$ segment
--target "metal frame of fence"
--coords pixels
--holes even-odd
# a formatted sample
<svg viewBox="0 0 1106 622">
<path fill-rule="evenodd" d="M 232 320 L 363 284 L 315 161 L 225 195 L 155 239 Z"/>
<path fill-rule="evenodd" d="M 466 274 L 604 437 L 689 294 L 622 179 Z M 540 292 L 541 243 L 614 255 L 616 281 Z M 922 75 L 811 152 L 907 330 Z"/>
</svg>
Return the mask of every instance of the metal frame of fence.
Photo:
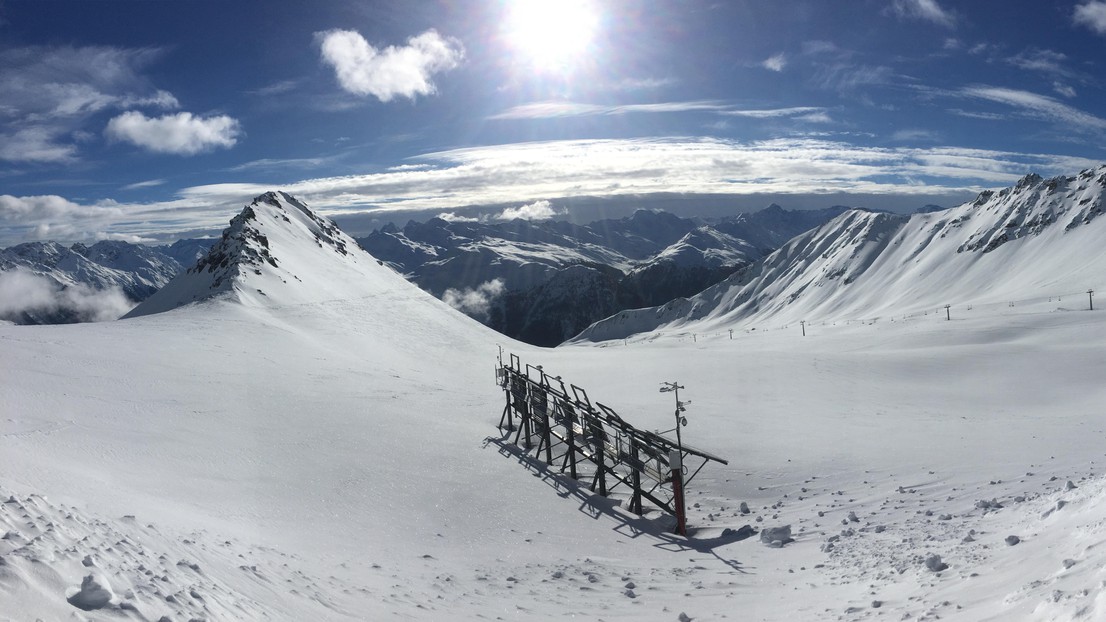
<svg viewBox="0 0 1106 622">
<path fill-rule="evenodd" d="M 683 528 L 682 488 L 694 478 L 708 462 L 729 463 L 725 460 L 702 450 L 682 445 L 657 433 L 638 429 L 624 420 L 610 407 L 590 400 L 585 390 L 546 373 L 541 366 L 523 365 L 517 355 L 510 354 L 507 364 L 500 360 L 496 368 L 497 383 L 504 391 L 506 402 L 499 425 L 508 437 L 514 433 L 513 443 L 533 452 L 549 466 L 556 466 L 575 480 L 591 476 L 590 489 L 605 496 L 623 485 L 630 491 L 630 510 L 639 515 L 643 514 L 645 500 L 676 517 Z M 677 455 L 680 470 L 673 474 L 673 462 Z M 688 462 L 700 462 L 688 475 Z"/>
</svg>

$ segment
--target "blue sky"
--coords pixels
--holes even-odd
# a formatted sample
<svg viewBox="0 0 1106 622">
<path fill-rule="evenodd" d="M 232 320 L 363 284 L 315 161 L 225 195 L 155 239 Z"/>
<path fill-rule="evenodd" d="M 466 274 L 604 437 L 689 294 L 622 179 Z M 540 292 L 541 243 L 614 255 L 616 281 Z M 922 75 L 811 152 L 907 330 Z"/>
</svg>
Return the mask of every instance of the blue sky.
<svg viewBox="0 0 1106 622">
<path fill-rule="evenodd" d="M 759 208 L 773 200 L 791 208 L 846 204 L 901 210 L 963 201 L 982 189 L 1007 186 L 1026 173 L 1067 174 L 1106 161 L 1106 0 L 1038 1 L 861 0 L 847 1 L 444 0 L 436 2 L 129 0 L 0 0 L 0 246 L 38 239 L 79 240 L 106 238 L 148 241 L 217 230 L 252 197 L 268 189 L 286 189 L 328 215 L 365 227 L 411 217 L 524 215 L 538 218 L 592 204 L 591 214 L 663 203 L 688 213 Z"/>
</svg>

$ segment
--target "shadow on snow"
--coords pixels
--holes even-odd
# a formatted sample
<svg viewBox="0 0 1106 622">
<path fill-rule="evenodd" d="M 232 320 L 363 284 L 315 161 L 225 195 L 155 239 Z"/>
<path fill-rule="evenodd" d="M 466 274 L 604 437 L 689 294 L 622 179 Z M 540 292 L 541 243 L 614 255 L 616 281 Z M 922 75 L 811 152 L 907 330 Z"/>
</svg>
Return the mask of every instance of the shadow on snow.
<svg viewBox="0 0 1106 622">
<path fill-rule="evenodd" d="M 725 545 L 747 539 L 757 532 L 727 530 L 713 537 L 697 537 L 696 534 L 714 533 L 715 529 L 696 529 L 688 526 L 688 538 L 671 532 L 676 518 L 654 509 L 641 516 L 623 510 L 621 501 L 611 496 L 605 497 L 589 489 L 585 477 L 575 480 L 538 458 L 528 454 L 527 450 L 514 444 L 507 433 L 504 437 L 488 437 L 484 439 L 483 448 L 494 444 L 501 455 L 513 458 L 563 498 L 578 500 L 578 510 L 594 519 L 605 517 L 615 522 L 614 531 L 632 539 L 643 537 L 654 541 L 655 548 L 673 552 L 692 551 L 711 555 L 734 570 L 743 574 L 750 574 L 739 561 L 722 557 L 715 549 Z"/>
</svg>

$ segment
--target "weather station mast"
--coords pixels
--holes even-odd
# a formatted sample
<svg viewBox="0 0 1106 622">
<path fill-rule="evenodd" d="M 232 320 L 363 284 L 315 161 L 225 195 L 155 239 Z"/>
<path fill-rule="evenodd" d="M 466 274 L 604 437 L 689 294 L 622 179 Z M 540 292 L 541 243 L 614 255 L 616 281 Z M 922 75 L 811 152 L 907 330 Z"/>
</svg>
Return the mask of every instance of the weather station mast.
<svg viewBox="0 0 1106 622">
<path fill-rule="evenodd" d="M 675 407 L 674 411 L 677 448 L 671 451 L 669 461 L 672 479 L 673 499 L 677 522 L 676 533 L 686 537 L 686 511 L 684 493 L 683 445 L 682 441 L 681 428 L 687 425 L 686 406 L 691 403 L 690 400 L 684 402 L 679 399 L 679 390 L 686 388 L 674 381 L 672 382 L 662 382 L 659 391 L 663 393 L 673 392 L 675 399 Z"/>
</svg>

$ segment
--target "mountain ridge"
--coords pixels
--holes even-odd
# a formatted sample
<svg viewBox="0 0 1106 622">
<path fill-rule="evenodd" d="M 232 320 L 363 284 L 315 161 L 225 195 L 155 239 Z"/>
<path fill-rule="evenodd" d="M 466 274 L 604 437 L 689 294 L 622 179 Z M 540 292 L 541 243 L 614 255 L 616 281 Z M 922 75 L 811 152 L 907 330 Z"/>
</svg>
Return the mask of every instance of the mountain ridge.
<svg viewBox="0 0 1106 622">
<path fill-rule="evenodd" d="M 1106 184 L 1106 164 L 1073 175 L 1044 179 L 1031 173 L 1007 189 L 983 192 L 974 200 L 946 210 L 900 215 L 852 211 L 793 239 L 781 249 L 695 296 L 644 309 L 620 312 L 587 328 L 571 341 L 601 341 L 661 330 L 695 331 L 742 327 L 769 321 L 777 323 L 887 317 L 951 303 L 992 303 L 1021 296 L 1029 289 L 1047 295 L 1082 290 L 1101 284 L 1106 265 L 1106 252 L 1093 239 L 1100 230 Z"/>
</svg>

